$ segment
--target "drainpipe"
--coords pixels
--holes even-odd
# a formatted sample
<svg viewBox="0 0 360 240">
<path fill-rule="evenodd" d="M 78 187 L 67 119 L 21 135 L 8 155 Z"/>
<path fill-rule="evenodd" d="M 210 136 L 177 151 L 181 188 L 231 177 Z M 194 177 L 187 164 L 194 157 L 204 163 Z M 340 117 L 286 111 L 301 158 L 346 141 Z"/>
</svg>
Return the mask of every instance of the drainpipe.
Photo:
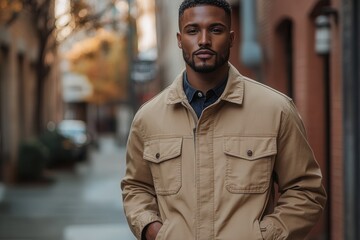
<svg viewBox="0 0 360 240">
<path fill-rule="evenodd" d="M 343 31 L 342 35 L 343 77 L 343 135 L 344 141 L 343 145 L 344 163 L 344 207 L 344 239 L 349 240 L 356 240 L 360 239 L 360 194 L 359 190 L 360 186 L 360 178 L 359 174 L 360 168 L 360 148 L 360 128 L 359 124 L 360 120 L 360 82 L 359 84 L 360 73 L 359 69 L 360 63 L 360 51 L 358 47 L 360 40 L 360 33 L 359 29 L 360 17 L 358 13 L 360 12 L 360 5 L 358 1 L 354 0 L 343 0 L 341 17 L 342 15 L 341 27 Z"/>
<path fill-rule="evenodd" d="M 256 13 L 256 1 L 252 0 L 240 0 L 240 5 L 242 1 L 242 4 L 240 18 L 240 22 L 242 23 L 243 37 L 241 48 L 241 60 L 244 65 L 248 67 L 255 68 L 259 66 L 261 62 L 261 49 L 259 44 L 257 40 L 257 30 L 256 17 L 255 19 Z"/>
</svg>

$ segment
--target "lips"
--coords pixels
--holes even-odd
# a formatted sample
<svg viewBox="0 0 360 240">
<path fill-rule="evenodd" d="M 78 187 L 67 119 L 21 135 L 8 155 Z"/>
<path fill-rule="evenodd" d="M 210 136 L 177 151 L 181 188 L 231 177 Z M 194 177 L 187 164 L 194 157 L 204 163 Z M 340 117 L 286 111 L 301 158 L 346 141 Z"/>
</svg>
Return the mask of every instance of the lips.
<svg viewBox="0 0 360 240">
<path fill-rule="evenodd" d="M 199 58 L 204 59 L 208 59 L 210 58 L 214 55 L 216 54 L 212 51 L 207 49 L 202 49 L 197 51 L 193 54 L 195 55 Z"/>
</svg>

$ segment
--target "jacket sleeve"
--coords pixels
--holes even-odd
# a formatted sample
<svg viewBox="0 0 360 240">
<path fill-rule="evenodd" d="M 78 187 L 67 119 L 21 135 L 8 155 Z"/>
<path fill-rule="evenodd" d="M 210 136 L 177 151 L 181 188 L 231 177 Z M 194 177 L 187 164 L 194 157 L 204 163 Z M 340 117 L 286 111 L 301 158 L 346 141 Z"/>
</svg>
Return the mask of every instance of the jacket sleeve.
<svg viewBox="0 0 360 240">
<path fill-rule="evenodd" d="M 139 125 L 139 123 L 135 118 L 131 127 L 127 144 L 126 157 L 126 173 L 121 183 L 124 209 L 127 220 L 130 227 L 137 239 L 141 239 L 142 231 L 149 223 L 157 221 L 162 222 L 160 217 L 151 173 L 148 165 L 143 158 L 143 142 Z"/>
<path fill-rule="evenodd" d="M 278 151 L 274 165 L 275 180 L 279 188 L 279 198 L 273 212 L 269 215 L 265 215 L 260 223 L 260 227 L 265 240 L 271 239 L 274 240 L 286 239 L 297 240 L 303 240 L 318 220 L 323 211 L 326 201 L 326 194 L 322 184 L 322 175 L 318 164 L 308 143 L 305 130 L 301 119 L 292 101 L 291 101 L 283 113 L 280 126 L 278 140 Z"/>
</svg>

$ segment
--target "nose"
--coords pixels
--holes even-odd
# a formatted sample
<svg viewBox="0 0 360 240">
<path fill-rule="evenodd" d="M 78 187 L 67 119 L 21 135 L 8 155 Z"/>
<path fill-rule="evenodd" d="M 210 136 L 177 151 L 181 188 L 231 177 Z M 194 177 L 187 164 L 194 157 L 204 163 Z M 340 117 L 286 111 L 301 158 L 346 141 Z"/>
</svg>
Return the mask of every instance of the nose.
<svg viewBox="0 0 360 240">
<path fill-rule="evenodd" d="M 199 46 L 201 47 L 206 46 L 210 46 L 211 44 L 211 38 L 207 31 L 203 30 L 202 32 L 201 30 L 201 33 L 199 37 Z"/>
</svg>

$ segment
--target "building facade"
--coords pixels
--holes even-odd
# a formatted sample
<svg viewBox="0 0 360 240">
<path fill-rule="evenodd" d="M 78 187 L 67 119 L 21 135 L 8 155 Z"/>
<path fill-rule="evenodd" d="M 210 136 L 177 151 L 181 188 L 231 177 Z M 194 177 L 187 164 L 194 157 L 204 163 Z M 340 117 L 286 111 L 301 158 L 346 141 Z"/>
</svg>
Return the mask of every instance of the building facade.
<svg viewBox="0 0 360 240">
<path fill-rule="evenodd" d="M 296 2 L 280 0 L 272 1 L 261 1 L 257 1 L 257 16 L 259 27 L 258 35 L 262 45 L 262 56 L 261 71 L 262 81 L 288 95 L 293 99 L 304 121 L 310 143 L 312 147 L 323 172 L 325 186 L 329 196 L 328 203 L 324 216 L 310 235 L 309 239 L 343 239 L 343 210 L 337 206 L 343 206 L 343 156 L 342 133 L 342 92 L 341 59 L 340 10 L 340 1 L 300 1 Z M 320 41 L 328 41 L 325 50 L 319 50 Z M 327 31 L 324 37 L 328 39 L 321 39 L 321 31 Z"/>
<path fill-rule="evenodd" d="M 303 119 L 311 146 L 323 172 L 324 182 L 328 195 L 328 203 L 323 216 L 317 225 L 309 235 L 307 239 L 327 239 L 332 240 L 351 239 L 360 239 L 360 208 L 357 204 L 360 200 L 360 178 L 357 174 L 360 170 L 359 158 L 360 135 L 359 120 L 360 112 L 359 85 L 358 81 L 360 74 L 359 66 L 360 20 L 360 4 L 355 0 L 313 0 L 307 1 L 269 0 L 239 0 L 230 2 L 233 8 L 232 28 L 236 31 L 236 41 L 231 51 L 230 61 L 245 75 L 264 83 L 290 96 L 294 101 Z M 184 67 L 181 52 L 177 47 L 175 34 L 178 30 L 178 19 L 170 16 L 176 16 L 181 0 L 173 1 L 157 0 L 157 13 L 159 57 L 158 61 L 160 68 L 159 76 L 166 87 Z M 245 41 L 251 41 L 260 48 L 249 51 Z M 259 51 L 258 57 L 254 52 Z"/>
<path fill-rule="evenodd" d="M 5 21 L 0 23 L 0 125 L 0 152 L 1 156 L 0 167 L 0 181 L 14 182 L 16 179 L 16 170 L 18 149 L 19 143 L 23 140 L 33 137 L 38 133 L 36 129 L 35 107 L 37 94 L 36 87 L 36 62 L 39 51 L 39 42 L 36 33 L 36 29 L 33 23 L 30 12 L 21 11 L 16 19 L 9 25 L 5 25 Z M 56 68 L 52 67 L 50 71 L 44 87 L 44 99 L 47 99 L 41 103 L 43 109 L 42 120 L 46 129 L 46 123 L 50 121 L 56 121 L 62 117 L 61 111 L 62 105 L 60 94 L 60 87 Z M 56 52 L 47 57 L 51 62 L 52 66 L 56 66 Z"/>
</svg>

